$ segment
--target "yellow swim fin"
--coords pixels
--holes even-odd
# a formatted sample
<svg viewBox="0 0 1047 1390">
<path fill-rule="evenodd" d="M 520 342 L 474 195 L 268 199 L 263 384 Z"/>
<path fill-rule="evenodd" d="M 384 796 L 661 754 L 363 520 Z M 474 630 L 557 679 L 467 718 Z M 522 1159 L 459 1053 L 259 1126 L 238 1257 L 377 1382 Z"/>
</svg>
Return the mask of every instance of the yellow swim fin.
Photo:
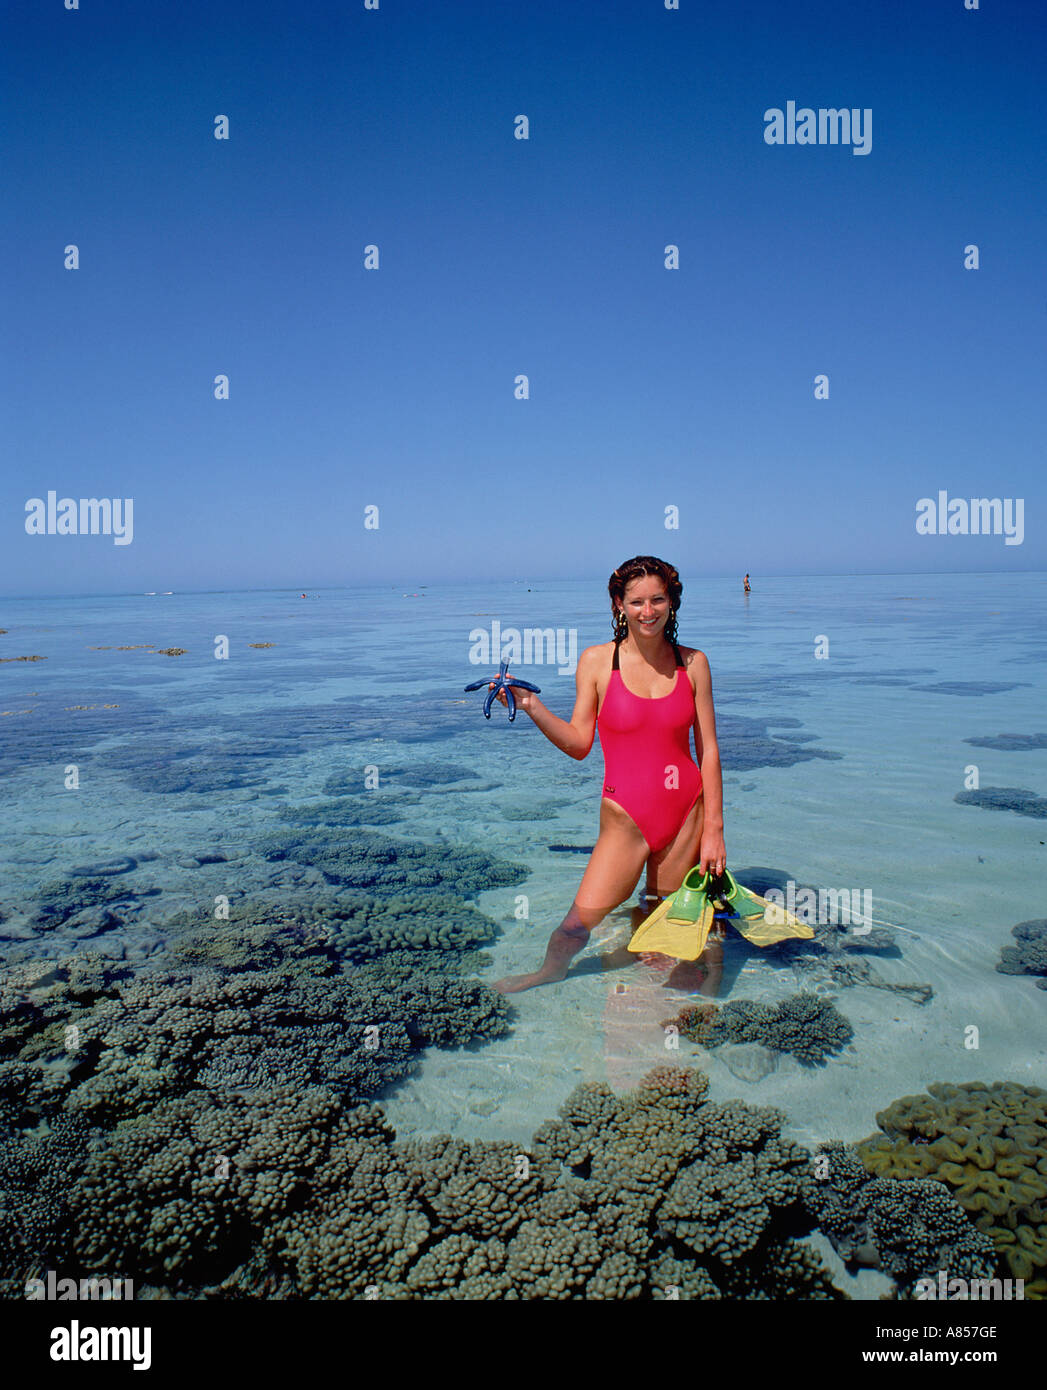
<svg viewBox="0 0 1047 1390">
<path fill-rule="evenodd" d="M 704 951 L 717 909 L 706 893 L 710 876 L 692 868 L 678 891 L 661 902 L 637 929 L 628 946 L 630 952 L 655 952 L 683 960 L 697 960 Z"/>
</svg>

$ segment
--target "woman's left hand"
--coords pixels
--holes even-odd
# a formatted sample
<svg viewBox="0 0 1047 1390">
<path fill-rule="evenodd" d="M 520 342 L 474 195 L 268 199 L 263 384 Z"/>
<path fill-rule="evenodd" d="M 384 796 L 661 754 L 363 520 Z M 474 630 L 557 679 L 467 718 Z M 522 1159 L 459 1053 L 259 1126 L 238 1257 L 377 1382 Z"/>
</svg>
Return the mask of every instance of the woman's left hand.
<svg viewBox="0 0 1047 1390">
<path fill-rule="evenodd" d="M 702 835 L 700 844 L 699 863 L 699 871 L 703 873 L 708 872 L 715 874 L 722 873 L 726 865 L 726 849 L 722 833 L 710 831 Z"/>
</svg>

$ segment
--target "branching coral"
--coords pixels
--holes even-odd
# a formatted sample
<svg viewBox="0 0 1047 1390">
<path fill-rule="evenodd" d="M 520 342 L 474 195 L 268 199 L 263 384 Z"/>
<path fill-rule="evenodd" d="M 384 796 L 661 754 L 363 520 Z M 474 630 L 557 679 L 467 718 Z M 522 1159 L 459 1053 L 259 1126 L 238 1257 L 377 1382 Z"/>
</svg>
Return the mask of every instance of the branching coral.
<svg viewBox="0 0 1047 1390">
<path fill-rule="evenodd" d="M 797 994 L 774 1006 L 747 1000 L 732 1000 L 719 1009 L 712 1005 L 686 1007 L 674 1022 L 684 1035 L 710 1048 L 726 1043 L 756 1042 L 778 1051 L 792 1053 L 802 1064 L 817 1065 L 851 1041 L 854 1032 L 849 1022 L 828 999 L 812 994 Z"/>
<path fill-rule="evenodd" d="M 268 971 L 144 972 L 76 1016 L 74 1047 L 70 1052 L 68 1012 L 15 1000 L 6 1018 L 13 1051 L 20 1045 L 22 1060 L 46 1062 L 52 1085 L 67 1092 L 67 1107 L 102 1125 L 192 1088 L 230 1089 L 291 1084 L 326 1084 L 349 1096 L 373 1096 L 415 1067 L 418 1048 L 430 1044 L 451 1046 L 508 1032 L 509 1003 L 488 986 L 433 967 L 432 954 L 415 966 L 398 957 L 357 968 L 347 975 L 307 970 L 301 962 Z"/>
<path fill-rule="evenodd" d="M 67 1202 L 81 1171 L 88 1151 L 89 1134 L 86 1126 L 74 1117 L 57 1116 L 43 1133 L 25 1133 L 5 1122 L 0 1138 L 0 1297 L 24 1298 L 24 1281 L 46 1267 L 61 1267 L 68 1258 L 72 1223 Z M 9 1118 L 12 1109 L 4 1106 Z"/>
<path fill-rule="evenodd" d="M 363 962 L 400 950 L 437 950 L 449 953 L 472 950 L 495 937 L 496 923 L 457 896 L 446 893 L 414 893 L 388 898 L 352 890 L 341 894 L 283 894 L 277 902 L 251 900 L 232 903 L 227 920 L 216 920 L 206 911 L 182 912 L 165 923 L 174 957 L 195 964 L 208 964 L 230 969 L 262 969 L 307 956 Z"/>
<path fill-rule="evenodd" d="M 993 1277 L 997 1261 L 992 1239 L 977 1230 L 943 1183 L 921 1179 L 872 1178 L 855 1151 L 837 1143 L 822 1145 L 806 1200 L 819 1225 L 845 1260 L 864 1265 L 875 1265 L 896 1280 L 902 1291 L 909 1294 L 918 1278 L 937 1278 L 939 1270 L 971 1280 Z"/>
<path fill-rule="evenodd" d="M 348 842 L 332 841 L 329 831 L 305 830 L 285 836 L 270 837 L 265 851 L 267 860 L 289 859 L 318 868 L 331 884 L 365 889 L 385 897 L 428 891 L 469 895 L 488 889 L 519 884 L 527 875 L 526 867 L 489 856 L 481 851 L 455 845 L 433 845 L 393 839 L 373 831 L 355 831 Z"/>
<path fill-rule="evenodd" d="M 145 1116 L 118 1123 L 102 1150 L 92 1155 L 69 1199 L 75 1235 L 73 1255 L 80 1267 L 114 1269 L 123 1275 L 198 1276 L 238 1263 L 247 1253 L 252 1231 L 279 1219 L 300 1194 L 327 1151 L 341 1111 L 336 1095 L 324 1089 L 282 1086 L 244 1096 L 233 1092 L 219 1099 L 197 1091 L 160 1103 Z"/>
</svg>

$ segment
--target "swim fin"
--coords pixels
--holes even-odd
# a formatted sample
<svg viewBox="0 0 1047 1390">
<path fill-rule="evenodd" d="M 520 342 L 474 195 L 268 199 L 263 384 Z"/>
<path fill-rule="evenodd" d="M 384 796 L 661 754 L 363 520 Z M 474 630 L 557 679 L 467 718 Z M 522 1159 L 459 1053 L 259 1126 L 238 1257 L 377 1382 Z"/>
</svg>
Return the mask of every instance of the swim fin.
<svg viewBox="0 0 1047 1390">
<path fill-rule="evenodd" d="M 630 952 L 655 952 L 683 960 L 696 960 L 702 955 L 717 911 L 716 905 L 708 896 L 709 875 L 695 867 L 688 872 L 679 890 L 662 901 L 637 929 L 628 946 Z"/>
<path fill-rule="evenodd" d="M 751 943 L 762 948 L 787 939 L 813 939 L 813 928 L 780 905 L 756 894 L 736 882 L 728 870 L 724 870 L 723 875 L 710 885 L 710 896 L 725 905 L 731 924 Z"/>
</svg>

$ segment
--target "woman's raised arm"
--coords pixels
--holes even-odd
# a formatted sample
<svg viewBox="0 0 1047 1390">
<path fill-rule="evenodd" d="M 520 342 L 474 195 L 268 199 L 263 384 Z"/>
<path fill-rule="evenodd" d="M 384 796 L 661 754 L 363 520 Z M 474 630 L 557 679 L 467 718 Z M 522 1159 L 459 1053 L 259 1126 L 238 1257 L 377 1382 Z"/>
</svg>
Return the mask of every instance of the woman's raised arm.
<svg viewBox="0 0 1047 1390">
<path fill-rule="evenodd" d="M 570 721 L 566 721 L 550 711 L 535 693 L 514 692 L 518 708 L 524 710 L 545 736 L 559 749 L 576 760 L 584 759 L 590 751 L 595 734 L 598 698 L 596 678 L 600 665 L 599 647 L 590 647 L 581 652 L 576 669 L 576 700 Z M 498 697 L 501 703 L 506 704 L 504 693 L 500 691 Z"/>
</svg>

